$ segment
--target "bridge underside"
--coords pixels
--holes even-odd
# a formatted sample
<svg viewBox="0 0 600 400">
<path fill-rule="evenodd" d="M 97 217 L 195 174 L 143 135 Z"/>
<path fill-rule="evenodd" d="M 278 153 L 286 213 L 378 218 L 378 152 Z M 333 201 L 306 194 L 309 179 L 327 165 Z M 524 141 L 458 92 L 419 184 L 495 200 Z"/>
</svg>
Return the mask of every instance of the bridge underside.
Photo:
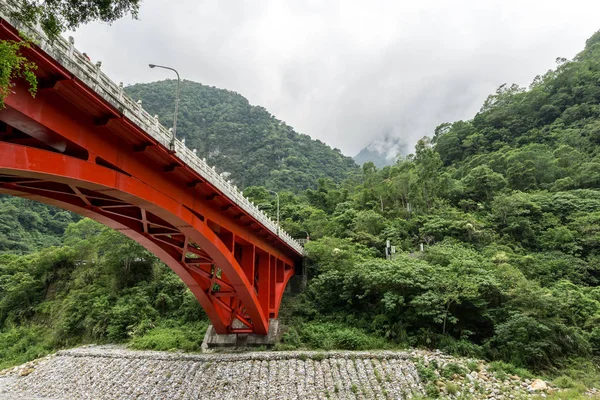
<svg viewBox="0 0 600 400">
<path fill-rule="evenodd" d="M 65 80 L 55 82 L 32 99 L 21 82 L 6 102 L 7 108 L 0 111 L 0 193 L 29 198 L 81 214 L 118 230 L 142 245 L 158 257 L 176 272 L 194 294 L 208 315 L 217 333 L 267 333 L 270 318 L 276 318 L 285 286 L 292 275 L 299 258 L 231 201 L 223 196 L 165 149 L 152 141 L 128 121 L 103 105 L 88 99 L 74 101 L 73 94 L 78 83 Z"/>
</svg>

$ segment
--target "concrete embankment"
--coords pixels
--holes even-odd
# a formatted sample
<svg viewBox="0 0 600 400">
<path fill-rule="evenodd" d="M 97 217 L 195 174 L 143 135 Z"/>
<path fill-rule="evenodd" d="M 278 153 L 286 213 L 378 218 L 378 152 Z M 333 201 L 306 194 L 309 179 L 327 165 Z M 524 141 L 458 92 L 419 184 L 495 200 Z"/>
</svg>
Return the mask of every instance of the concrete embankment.
<svg viewBox="0 0 600 400">
<path fill-rule="evenodd" d="M 534 392 L 530 383 L 515 376 L 504 376 L 501 381 L 488 371 L 485 364 L 474 360 L 456 359 L 437 352 L 416 351 L 348 352 L 262 352 L 219 354 L 191 354 L 129 350 L 115 346 L 88 346 L 57 353 L 23 365 L 0 372 L 0 398 L 14 399 L 18 398 L 83 399 L 331 399 L 397 399 L 425 397 L 427 390 L 438 389 L 445 398 L 525 398 Z M 421 379 L 418 369 L 423 373 L 423 367 L 429 371 L 430 379 Z"/>
</svg>

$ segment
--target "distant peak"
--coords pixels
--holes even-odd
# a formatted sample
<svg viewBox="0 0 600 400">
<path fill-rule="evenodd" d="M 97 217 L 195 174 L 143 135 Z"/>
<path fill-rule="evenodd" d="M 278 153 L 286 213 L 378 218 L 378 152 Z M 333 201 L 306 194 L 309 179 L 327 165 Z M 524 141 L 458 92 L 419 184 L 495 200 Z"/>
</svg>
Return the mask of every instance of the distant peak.
<svg viewBox="0 0 600 400">
<path fill-rule="evenodd" d="M 375 140 L 370 143 L 364 148 L 353 158 L 357 164 L 361 165 L 369 161 L 373 162 L 378 168 L 382 168 L 388 165 L 393 165 L 396 161 L 398 155 L 406 155 L 408 150 L 408 146 L 404 139 L 400 137 L 393 137 L 389 135 L 385 135 L 384 137 Z"/>
</svg>

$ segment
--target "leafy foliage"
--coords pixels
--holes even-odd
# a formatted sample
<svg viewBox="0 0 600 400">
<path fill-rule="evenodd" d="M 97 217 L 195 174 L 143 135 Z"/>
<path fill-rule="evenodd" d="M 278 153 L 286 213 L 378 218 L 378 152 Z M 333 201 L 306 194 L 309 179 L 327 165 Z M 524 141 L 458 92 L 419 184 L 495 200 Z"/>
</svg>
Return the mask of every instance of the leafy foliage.
<svg viewBox="0 0 600 400">
<path fill-rule="evenodd" d="M 25 0 L 19 3 L 20 9 L 15 16 L 19 19 L 27 23 L 34 25 L 39 24 L 48 36 L 52 38 L 56 37 L 62 32 L 66 30 L 74 30 L 81 25 L 97 20 L 110 23 L 115 21 L 130 13 L 136 19 L 141 0 L 107 0 L 96 2 L 81 2 L 65 0 L 47 0 L 43 1 L 33 0 Z"/>
<path fill-rule="evenodd" d="M 29 91 L 33 97 L 37 91 L 37 78 L 34 72 L 37 68 L 35 64 L 27 60 L 21 53 L 21 49 L 30 47 L 29 42 L 18 42 L 14 41 L 0 40 L 0 110 L 5 107 L 4 101 L 11 92 L 11 88 L 14 80 L 21 78 L 25 79 L 29 85 Z"/>
<path fill-rule="evenodd" d="M 17 11 L 11 11 L 13 17 L 30 26 L 35 26 L 39 25 L 52 41 L 67 29 L 74 30 L 82 24 L 97 20 L 111 23 L 129 13 L 136 19 L 140 0 L 110 0 L 81 2 L 66 0 L 24 0 L 13 3 L 19 7 Z M 37 91 L 37 78 L 34 72 L 37 68 L 36 64 L 29 61 L 21 53 L 21 49 L 30 47 L 30 41 L 26 37 L 24 41 L 0 40 L 0 111 L 4 106 L 4 101 L 10 93 L 15 80 L 21 78 L 25 79 L 29 85 L 29 91 L 33 97 Z"/>
</svg>

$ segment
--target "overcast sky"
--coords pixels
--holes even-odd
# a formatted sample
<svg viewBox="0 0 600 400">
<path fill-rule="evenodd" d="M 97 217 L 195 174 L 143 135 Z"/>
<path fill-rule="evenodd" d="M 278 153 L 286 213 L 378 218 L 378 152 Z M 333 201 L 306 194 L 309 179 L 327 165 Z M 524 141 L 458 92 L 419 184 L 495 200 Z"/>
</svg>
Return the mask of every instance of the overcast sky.
<svg viewBox="0 0 600 400">
<path fill-rule="evenodd" d="M 102 60 L 104 71 L 116 81 L 128 84 L 174 78 L 169 71 L 147 68 L 148 63 L 169 65 L 179 70 L 182 78 L 239 92 L 253 104 L 262 106 L 300 132 L 321 140 L 351 156 L 375 139 L 387 133 L 405 138 L 411 146 L 423 135 L 432 135 L 434 127 L 443 122 L 471 118 L 487 96 L 503 83 L 529 84 L 534 76 L 554 67 L 556 56 L 571 58 L 583 48 L 586 39 L 600 28 L 600 0 L 514 0 L 390 1 L 232 0 L 142 0 L 138 21 L 127 17 L 111 25 L 96 23 L 83 27 L 73 34 L 78 48 L 91 56 L 93 62 Z"/>
</svg>

